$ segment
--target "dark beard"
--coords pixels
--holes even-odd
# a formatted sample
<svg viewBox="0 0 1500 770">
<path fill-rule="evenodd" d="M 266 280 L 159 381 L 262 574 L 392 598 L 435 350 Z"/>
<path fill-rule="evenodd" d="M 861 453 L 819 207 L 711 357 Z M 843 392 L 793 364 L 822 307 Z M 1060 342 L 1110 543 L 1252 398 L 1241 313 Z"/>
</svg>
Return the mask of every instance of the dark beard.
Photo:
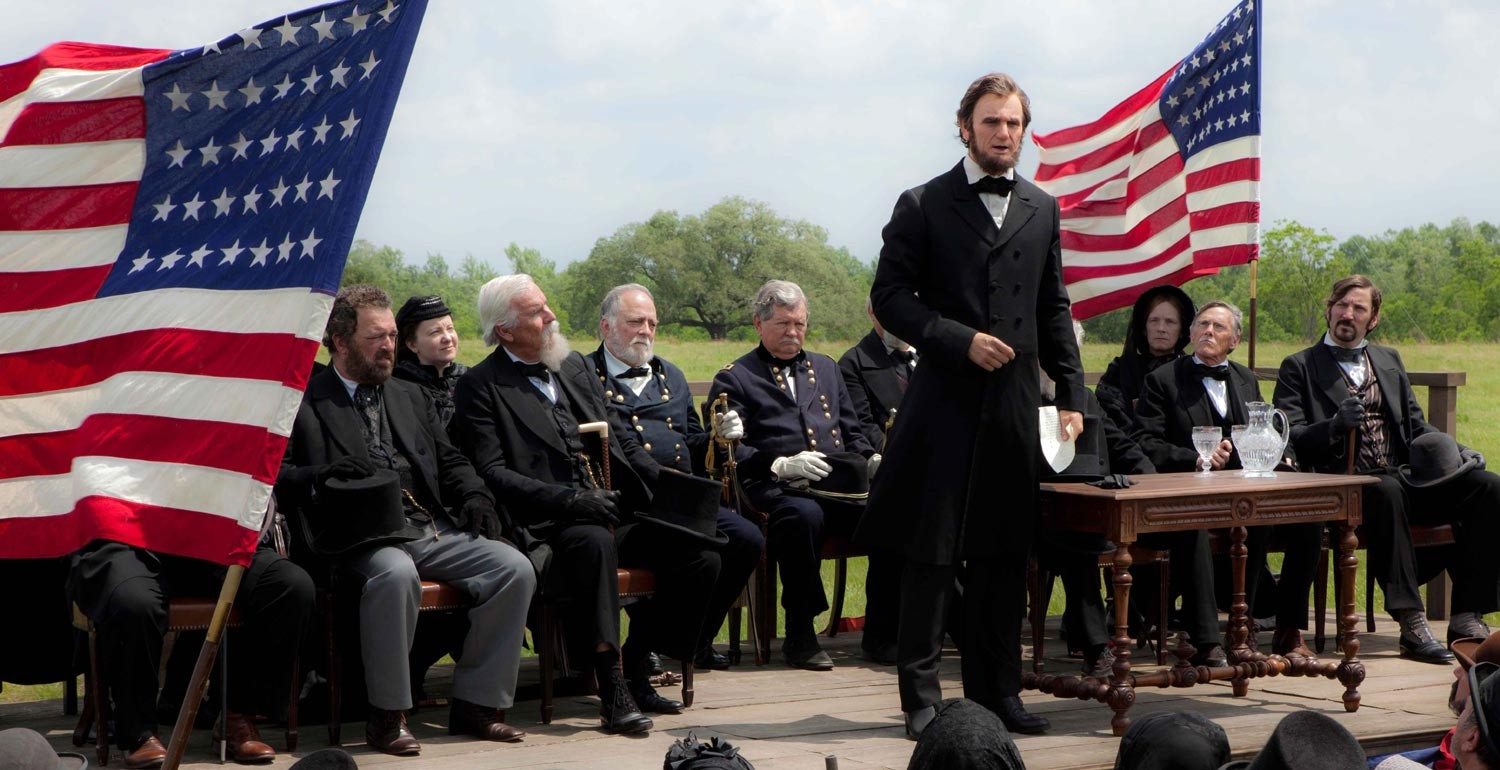
<svg viewBox="0 0 1500 770">
<path fill-rule="evenodd" d="M 345 373 L 347 377 L 362 385 L 375 386 L 383 385 L 392 375 L 394 363 L 394 356 L 388 361 L 381 362 L 366 358 L 356 346 L 349 345 L 344 365 L 349 369 Z"/>
</svg>

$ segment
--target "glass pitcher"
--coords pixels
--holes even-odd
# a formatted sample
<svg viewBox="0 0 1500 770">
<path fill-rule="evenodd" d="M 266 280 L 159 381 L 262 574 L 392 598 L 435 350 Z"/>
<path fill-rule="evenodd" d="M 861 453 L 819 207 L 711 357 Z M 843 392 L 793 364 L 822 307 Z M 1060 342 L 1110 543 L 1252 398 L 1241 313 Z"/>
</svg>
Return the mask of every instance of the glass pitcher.
<svg viewBox="0 0 1500 770">
<path fill-rule="evenodd" d="M 1247 413 L 1246 429 L 1236 447 L 1246 477 L 1274 477 L 1274 469 L 1283 456 L 1289 437 L 1289 422 L 1285 413 L 1266 402 L 1249 402 L 1245 405 Z M 1275 427 L 1275 419 L 1279 416 L 1282 424 L 1279 430 Z"/>
</svg>

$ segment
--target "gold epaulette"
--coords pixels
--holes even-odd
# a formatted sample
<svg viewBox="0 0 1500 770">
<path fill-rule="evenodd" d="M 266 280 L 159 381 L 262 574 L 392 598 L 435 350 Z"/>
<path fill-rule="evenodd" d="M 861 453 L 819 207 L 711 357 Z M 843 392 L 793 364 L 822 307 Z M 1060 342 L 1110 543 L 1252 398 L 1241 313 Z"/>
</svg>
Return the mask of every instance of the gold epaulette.
<svg viewBox="0 0 1500 770">
<path fill-rule="evenodd" d="M 733 369 L 735 365 L 734 363 L 728 363 L 723 366 L 720 371 L 728 371 Z"/>
</svg>

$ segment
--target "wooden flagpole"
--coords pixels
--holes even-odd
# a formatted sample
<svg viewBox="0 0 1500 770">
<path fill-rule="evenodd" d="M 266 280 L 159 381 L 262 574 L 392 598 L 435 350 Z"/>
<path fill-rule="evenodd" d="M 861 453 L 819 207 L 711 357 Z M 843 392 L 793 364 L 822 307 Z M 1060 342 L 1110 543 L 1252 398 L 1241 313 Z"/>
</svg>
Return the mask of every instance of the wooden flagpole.
<svg viewBox="0 0 1500 770">
<path fill-rule="evenodd" d="M 1259 261 L 1258 256 L 1250 261 L 1249 298 L 1249 328 L 1248 367 L 1254 370 L 1256 357 L 1257 304 L 1257 270 Z"/>
<path fill-rule="evenodd" d="M 183 755 L 218 652 L 221 640 L 245 567 L 241 565 L 230 565 L 228 569 L 207 633 L 177 717 L 167 749 L 167 754 L 163 766 L 164 770 L 177 770 Z M 226 692 L 226 702 L 220 706 L 224 709 L 228 708 Z"/>
</svg>

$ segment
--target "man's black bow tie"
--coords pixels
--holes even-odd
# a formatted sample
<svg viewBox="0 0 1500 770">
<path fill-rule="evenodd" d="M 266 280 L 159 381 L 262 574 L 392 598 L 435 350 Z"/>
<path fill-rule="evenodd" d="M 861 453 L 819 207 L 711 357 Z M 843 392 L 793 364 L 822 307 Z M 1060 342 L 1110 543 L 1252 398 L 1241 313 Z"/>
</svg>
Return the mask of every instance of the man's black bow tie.
<svg viewBox="0 0 1500 770">
<path fill-rule="evenodd" d="M 986 176 L 975 182 L 971 186 L 976 193 L 992 193 L 1002 197 L 1007 197 L 1015 185 L 1015 180 L 1010 178 Z"/>
<path fill-rule="evenodd" d="M 904 351 L 898 350 L 892 350 L 890 356 L 897 362 L 909 365 L 913 363 L 915 358 L 915 352 L 909 349 Z"/>
<path fill-rule="evenodd" d="M 516 362 L 524 376 L 541 380 L 544 382 L 550 382 L 551 374 L 545 364 L 541 363 L 530 364 L 522 362 Z"/>
<path fill-rule="evenodd" d="M 1196 365 L 1198 371 L 1201 377 L 1206 378 L 1211 378 L 1220 381 L 1227 381 L 1230 376 L 1228 365 L 1212 366 L 1201 364 Z"/>
<path fill-rule="evenodd" d="M 1337 362 L 1345 363 L 1357 363 L 1362 361 L 1365 352 L 1363 348 L 1350 349 L 1334 345 L 1325 345 Z"/>
<path fill-rule="evenodd" d="M 651 372 L 647 367 L 630 367 L 618 376 L 621 379 L 630 379 L 649 376 Z"/>
</svg>

